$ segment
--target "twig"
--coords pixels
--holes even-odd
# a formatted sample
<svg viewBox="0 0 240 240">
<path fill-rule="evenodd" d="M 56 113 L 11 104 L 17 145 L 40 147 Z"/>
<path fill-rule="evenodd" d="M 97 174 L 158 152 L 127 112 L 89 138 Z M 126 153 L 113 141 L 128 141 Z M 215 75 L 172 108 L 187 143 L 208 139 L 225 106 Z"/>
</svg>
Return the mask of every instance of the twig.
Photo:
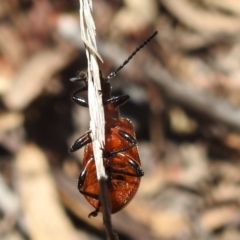
<svg viewBox="0 0 240 240">
<path fill-rule="evenodd" d="M 223 11 L 232 13 L 238 15 L 240 15 L 240 8 L 239 1 L 237 0 L 220 1 L 218 0 L 204 0 L 203 3 L 208 6 L 211 7 L 222 9 Z"/>
<path fill-rule="evenodd" d="M 114 231 L 111 220 L 111 216 L 110 205 L 109 196 L 107 187 L 107 183 L 105 178 L 101 178 L 99 181 L 101 193 L 100 191 L 100 200 L 102 209 L 103 217 L 103 222 L 106 228 L 105 230 L 106 230 L 108 240 L 119 240 L 118 236 Z M 103 202 L 104 204 L 104 205 L 102 204 Z"/>
<path fill-rule="evenodd" d="M 177 0 L 179 1 L 171 0 L 160 0 L 161 4 L 170 12 L 181 22 L 192 29 L 193 29 L 205 35 L 215 36 L 213 35 L 222 36 L 233 36 L 239 33 L 240 29 L 240 22 L 239 18 L 230 17 L 225 15 L 213 12 L 209 12 L 203 9 L 197 7 L 191 1 L 185 0 Z"/>
<path fill-rule="evenodd" d="M 107 186 L 106 181 L 107 181 L 107 177 L 103 163 L 103 154 L 102 149 L 104 148 L 105 140 L 105 126 L 104 111 L 102 102 L 101 91 L 101 86 L 99 70 L 97 59 L 98 58 L 102 60 L 99 54 L 98 54 L 95 37 L 96 34 L 95 29 L 95 25 L 92 16 L 92 0 L 80 0 L 80 21 L 81 37 L 85 45 L 88 62 L 88 100 L 90 115 L 90 125 L 94 156 L 96 167 L 97 174 L 97 178 L 99 182 L 100 188 L 99 192 L 100 198 L 101 207 L 103 215 L 103 220 L 106 230 L 107 236 L 109 240 L 118 240 L 117 236 L 113 229 L 111 221 L 111 212 Z"/>
</svg>

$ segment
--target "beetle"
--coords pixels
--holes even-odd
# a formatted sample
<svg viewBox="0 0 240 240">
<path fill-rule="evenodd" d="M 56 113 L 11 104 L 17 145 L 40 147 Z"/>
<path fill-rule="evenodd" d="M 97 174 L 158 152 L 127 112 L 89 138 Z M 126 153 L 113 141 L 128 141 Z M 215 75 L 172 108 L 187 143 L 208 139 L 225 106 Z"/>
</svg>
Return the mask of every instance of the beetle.
<svg viewBox="0 0 240 240">
<path fill-rule="evenodd" d="M 107 186 L 111 207 L 111 214 L 116 213 L 128 204 L 137 192 L 140 183 L 140 179 L 144 174 L 141 165 L 140 158 L 138 153 L 137 142 L 133 125 L 131 121 L 125 118 L 120 118 L 119 107 L 126 103 L 129 99 L 129 95 L 116 96 L 112 96 L 111 86 L 109 80 L 115 76 L 119 70 L 123 68 L 137 52 L 149 42 L 152 38 L 156 36 L 157 32 L 155 32 L 132 53 L 116 71 L 111 73 L 107 78 L 104 78 L 100 72 L 101 89 L 105 118 L 105 145 L 103 151 L 103 163 L 107 177 Z M 91 131 L 89 130 L 82 136 L 75 141 L 69 151 L 73 152 L 85 146 L 83 160 L 83 168 L 78 179 L 78 190 L 84 195 L 86 200 L 96 209 L 88 215 L 90 216 L 97 216 L 98 212 L 102 212 L 99 196 L 99 183 L 97 178 L 95 162 L 93 152 L 92 140 L 90 135 Z M 74 82 L 82 81 L 86 84 L 83 87 L 75 91 L 72 96 L 72 100 L 79 105 L 83 107 L 88 107 L 88 101 L 79 95 L 80 94 L 88 90 L 87 75 L 83 71 L 75 78 L 69 79 Z"/>
</svg>

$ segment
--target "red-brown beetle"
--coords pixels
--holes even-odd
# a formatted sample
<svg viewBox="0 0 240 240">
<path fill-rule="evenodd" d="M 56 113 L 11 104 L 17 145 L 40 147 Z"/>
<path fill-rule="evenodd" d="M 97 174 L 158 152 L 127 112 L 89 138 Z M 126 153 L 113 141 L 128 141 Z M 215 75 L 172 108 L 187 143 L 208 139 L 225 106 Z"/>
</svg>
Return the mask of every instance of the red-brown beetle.
<svg viewBox="0 0 240 240">
<path fill-rule="evenodd" d="M 103 78 L 100 72 L 102 100 L 103 100 L 105 119 L 105 145 L 103 151 L 103 155 L 105 170 L 108 177 L 107 185 L 111 207 L 111 213 L 114 213 L 122 209 L 134 196 L 140 184 L 140 179 L 144 174 L 141 168 L 134 128 L 132 122 L 127 119 L 119 117 L 119 107 L 127 102 L 130 99 L 128 95 L 119 96 L 115 97 L 111 95 L 111 86 L 109 82 L 109 79 L 115 76 L 118 71 L 123 68 L 135 54 L 155 36 L 158 32 L 155 32 L 131 54 L 127 60 L 114 72 L 110 74 L 108 78 Z M 99 198 L 99 183 L 97 179 L 96 169 L 90 133 L 88 130 L 84 135 L 77 139 L 69 151 L 73 152 L 85 146 L 83 161 L 83 169 L 78 180 L 78 190 L 84 195 L 87 200 L 95 209 L 89 216 L 96 216 L 98 212 L 102 210 Z M 81 72 L 77 78 L 70 79 L 73 81 L 85 81 L 85 86 L 74 92 L 72 98 L 74 102 L 84 107 L 88 107 L 88 103 L 87 100 L 79 96 L 79 93 L 87 91 L 88 87 L 86 74 Z"/>
</svg>

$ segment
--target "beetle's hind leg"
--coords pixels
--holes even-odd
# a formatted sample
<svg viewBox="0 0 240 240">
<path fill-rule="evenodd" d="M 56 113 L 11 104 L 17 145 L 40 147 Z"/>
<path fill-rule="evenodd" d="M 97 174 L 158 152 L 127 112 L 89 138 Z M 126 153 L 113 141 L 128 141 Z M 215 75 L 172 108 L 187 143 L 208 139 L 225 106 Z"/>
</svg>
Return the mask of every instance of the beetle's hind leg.
<svg viewBox="0 0 240 240">
<path fill-rule="evenodd" d="M 98 205 L 96 209 L 88 215 L 89 219 L 91 217 L 96 217 L 98 215 L 100 207 L 99 195 L 97 194 L 92 193 L 88 192 L 82 190 L 84 185 L 85 180 L 87 172 L 87 166 L 85 166 L 85 167 L 82 171 L 78 179 L 78 189 L 80 193 L 87 197 L 88 197 L 98 200 Z"/>
<path fill-rule="evenodd" d="M 100 207 L 98 207 L 93 211 L 88 214 L 89 219 L 90 218 L 93 217 L 97 217 L 98 214 L 100 210 Z"/>
<path fill-rule="evenodd" d="M 98 200 L 98 206 L 93 212 L 89 213 L 88 217 L 90 218 L 91 217 L 96 217 L 98 215 L 100 207 L 99 195 L 90 193 L 88 192 L 83 191 L 79 188 L 78 188 L 80 193 L 84 195 L 85 196 L 93 198 L 97 200 Z"/>
</svg>

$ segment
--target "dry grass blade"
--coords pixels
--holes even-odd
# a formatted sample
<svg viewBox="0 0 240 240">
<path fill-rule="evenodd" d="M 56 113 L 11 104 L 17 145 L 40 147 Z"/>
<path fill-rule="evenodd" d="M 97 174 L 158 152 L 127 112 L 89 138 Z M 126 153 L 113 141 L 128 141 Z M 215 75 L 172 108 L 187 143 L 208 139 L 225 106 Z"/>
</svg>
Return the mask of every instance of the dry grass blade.
<svg viewBox="0 0 240 240">
<path fill-rule="evenodd" d="M 88 61 L 88 99 L 90 115 L 90 125 L 94 156 L 95 160 L 97 176 L 99 182 L 100 188 L 99 193 L 101 201 L 101 206 L 103 214 L 103 221 L 106 228 L 106 232 L 109 239 L 113 240 L 117 240 L 119 238 L 114 231 L 112 226 L 111 219 L 111 213 L 109 199 L 106 182 L 107 177 L 105 171 L 103 163 L 103 156 L 102 149 L 104 148 L 105 140 L 105 124 L 103 104 L 102 102 L 101 87 L 99 69 L 97 61 L 97 57 L 101 59 L 98 54 L 95 37 L 95 26 L 94 21 L 91 14 L 92 8 L 92 1 L 84 0 L 80 0 L 80 19 L 81 37 L 85 44 L 86 49 L 86 53 Z"/>
</svg>

